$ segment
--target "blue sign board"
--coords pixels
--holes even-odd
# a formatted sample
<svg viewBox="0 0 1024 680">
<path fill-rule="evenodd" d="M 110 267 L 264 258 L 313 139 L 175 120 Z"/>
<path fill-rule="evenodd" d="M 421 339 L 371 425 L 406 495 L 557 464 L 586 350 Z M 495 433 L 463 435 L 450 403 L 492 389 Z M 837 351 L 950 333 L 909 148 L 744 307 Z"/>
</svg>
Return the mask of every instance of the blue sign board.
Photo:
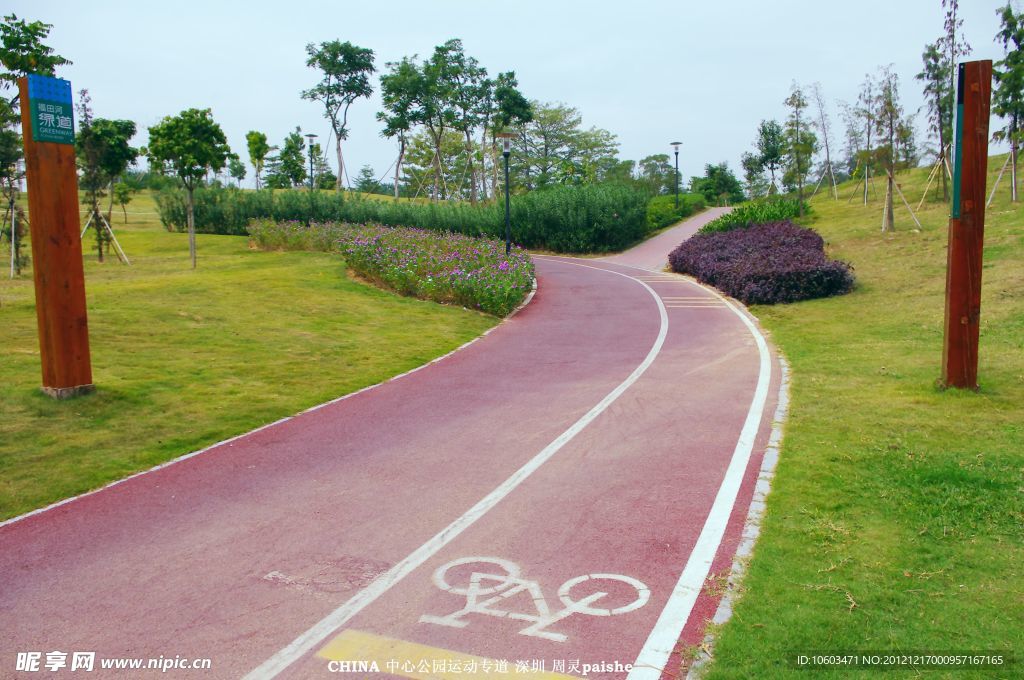
<svg viewBox="0 0 1024 680">
<path fill-rule="evenodd" d="M 52 77 L 28 74 L 27 78 L 32 132 L 32 139 L 36 142 L 68 144 L 74 144 L 74 132 L 71 85 L 69 81 Z"/>
</svg>

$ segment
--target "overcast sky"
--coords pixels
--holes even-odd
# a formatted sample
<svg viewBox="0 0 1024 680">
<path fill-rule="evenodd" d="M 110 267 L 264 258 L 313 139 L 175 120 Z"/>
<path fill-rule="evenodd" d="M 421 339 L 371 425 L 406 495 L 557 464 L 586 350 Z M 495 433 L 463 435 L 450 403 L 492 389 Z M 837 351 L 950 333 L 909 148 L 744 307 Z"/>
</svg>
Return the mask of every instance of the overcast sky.
<svg viewBox="0 0 1024 680">
<path fill-rule="evenodd" d="M 490 73 L 515 69 L 525 96 L 545 102 L 563 102 L 580 109 L 585 125 L 605 128 L 618 136 L 621 158 L 636 160 L 655 153 L 668 153 L 670 141 L 683 141 L 680 162 L 684 177 L 701 173 L 705 163 L 727 161 L 739 176 L 739 156 L 751 147 L 760 119 L 782 117 L 791 82 L 821 83 L 832 109 L 835 143 L 842 140 L 836 100 L 853 101 L 865 74 L 891 62 L 900 77 L 905 110 L 916 111 L 923 102 L 919 84 L 913 77 L 920 69 L 923 46 L 943 33 L 941 0 L 860 0 L 854 3 L 816 0 L 591 1 L 561 0 L 391 0 L 387 2 L 273 2 L 221 0 L 162 2 L 10 0 L 5 4 L 20 17 L 54 24 L 48 44 L 75 63 L 58 71 L 77 90 L 88 88 L 97 117 L 134 119 L 141 130 L 134 143 L 145 144 L 145 128 L 188 107 L 211 108 L 236 153 L 247 160 L 244 135 L 250 129 L 265 131 L 274 145 L 297 125 L 326 139 L 329 129 L 319 104 L 300 100 L 299 92 L 317 82 L 317 73 L 305 66 L 305 44 L 337 39 L 375 50 L 378 69 L 407 55 L 425 56 L 448 38 L 458 38 Z M 353 104 L 345 156 L 352 176 L 365 163 L 383 174 L 398 153 L 394 143 L 379 136 L 381 127 L 374 117 L 381 104 L 377 94 Z M 992 41 L 999 24 L 995 11 L 1005 0 L 963 0 L 961 12 L 973 59 L 1000 59 L 1002 50 Z M 916 121 L 922 142 L 927 124 L 923 111 Z"/>
</svg>

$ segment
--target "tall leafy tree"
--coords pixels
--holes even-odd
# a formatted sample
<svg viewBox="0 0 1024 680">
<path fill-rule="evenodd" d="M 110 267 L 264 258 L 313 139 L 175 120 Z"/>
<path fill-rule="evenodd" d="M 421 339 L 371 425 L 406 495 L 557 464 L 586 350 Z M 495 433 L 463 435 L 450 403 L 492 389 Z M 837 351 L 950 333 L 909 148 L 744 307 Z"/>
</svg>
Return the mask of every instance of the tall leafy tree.
<svg viewBox="0 0 1024 680">
<path fill-rule="evenodd" d="M 872 135 L 876 125 L 876 109 L 878 101 L 876 89 L 877 85 L 870 74 L 867 74 L 862 84 L 855 110 L 856 115 L 864 131 L 862 151 L 858 160 L 864 171 L 863 200 L 864 205 L 868 203 L 869 189 L 873 160 Z"/>
<path fill-rule="evenodd" d="M 708 202 L 720 205 L 726 205 L 744 200 L 744 195 L 740 184 L 726 162 L 716 164 L 706 164 L 704 177 L 692 177 L 690 185 L 691 192 L 702 194 Z"/>
<path fill-rule="evenodd" d="M 776 173 L 781 166 L 785 149 L 785 141 L 782 127 L 776 120 L 762 120 L 759 126 L 756 144 L 761 164 L 770 173 L 771 181 L 769 188 L 769 194 L 773 189 L 778 190 L 778 185 L 776 181 Z"/>
<path fill-rule="evenodd" d="M 306 159 L 305 155 L 306 145 L 299 126 L 294 131 L 287 135 L 276 158 L 275 174 L 281 179 L 284 186 L 292 187 L 301 186 L 307 178 Z"/>
<path fill-rule="evenodd" d="M 944 45 L 946 39 L 940 38 L 933 43 L 927 44 L 922 55 L 923 69 L 914 77 L 923 84 L 925 103 L 931 132 L 938 141 L 940 159 L 948 163 L 947 147 L 951 141 L 953 109 L 953 91 L 949 77 L 952 68 L 949 54 Z M 940 172 L 943 200 L 948 200 L 948 185 L 946 171 Z"/>
<path fill-rule="evenodd" d="M 247 148 L 249 156 L 250 162 L 253 166 L 255 173 L 255 185 L 257 190 L 261 188 L 261 179 L 266 158 L 270 151 L 270 147 L 268 143 L 266 134 L 258 131 L 253 130 L 248 132 L 246 135 Z"/>
<path fill-rule="evenodd" d="M 798 215 L 803 216 L 803 193 L 805 180 L 811 168 L 813 155 L 817 147 L 817 140 L 807 123 L 805 111 L 808 107 L 808 103 L 801 87 L 794 81 L 789 97 L 783 102 L 790 110 L 784 132 L 786 174 L 783 181 L 791 186 L 796 184 L 798 200 Z"/>
<path fill-rule="evenodd" d="M 385 125 L 381 135 L 387 138 L 397 138 L 399 151 L 395 166 L 394 185 L 394 197 L 399 198 L 403 164 L 409 136 L 413 128 L 420 122 L 423 110 L 420 104 L 424 100 L 425 77 L 415 62 L 415 57 L 411 58 L 406 57 L 399 62 L 390 62 L 386 65 L 388 70 L 380 79 L 382 103 L 385 109 L 377 113 L 377 119 Z"/>
<path fill-rule="evenodd" d="M 478 187 L 476 167 L 474 162 L 476 154 L 473 137 L 474 130 L 481 125 L 486 114 L 485 107 L 493 87 L 493 81 L 487 78 L 487 72 L 475 58 L 466 54 L 460 40 L 453 40 L 446 43 L 450 68 L 452 102 L 453 106 L 453 127 L 463 135 L 465 143 L 467 164 L 464 175 L 470 182 L 470 202 L 476 204 L 478 196 Z"/>
<path fill-rule="evenodd" d="M 149 140 L 148 153 L 151 164 L 165 168 L 180 179 L 187 192 L 187 220 L 191 263 L 194 270 L 197 259 L 194 214 L 194 190 L 209 170 L 218 171 L 223 168 L 230 151 L 223 129 L 214 121 L 210 109 L 201 110 L 192 108 L 186 110 L 175 116 L 167 116 L 159 123 L 149 128 Z"/>
<path fill-rule="evenodd" d="M 0 26 L 0 65 L 4 66 L 0 74 L 0 86 L 5 92 L 13 88 L 13 95 L 7 94 L 8 101 L 13 107 L 17 106 L 19 95 L 17 85 L 18 79 L 29 74 L 36 74 L 54 76 L 57 67 L 71 64 L 71 61 L 55 53 L 53 49 L 43 43 L 53 25 L 37 21 L 27 22 L 13 14 L 5 15 Z"/>
<path fill-rule="evenodd" d="M 369 77 L 375 72 L 373 50 L 335 40 L 318 44 L 307 44 L 307 67 L 320 69 L 323 78 L 316 86 L 302 92 L 303 99 L 322 102 L 324 109 L 324 117 L 330 121 L 335 137 L 338 168 L 338 178 L 336 188 L 340 191 L 345 169 L 341 143 L 348 138 L 348 114 L 350 107 L 357 99 L 370 97 L 373 90 Z"/>
<path fill-rule="evenodd" d="M 4 93 L 0 101 L 0 183 L 9 205 L 14 200 L 22 173 L 19 162 L 22 158 L 23 150 L 20 131 L 18 79 L 31 73 L 54 76 L 59 66 L 71 65 L 71 61 L 55 53 L 53 49 L 43 42 L 48 36 L 53 25 L 37 21 L 28 22 L 12 13 L 3 17 L 0 28 L 0 91 Z"/>
<path fill-rule="evenodd" d="M 741 157 L 741 164 L 744 174 L 744 179 L 747 189 L 747 196 L 751 199 L 759 197 L 767 193 L 768 187 L 764 177 L 764 168 L 759 154 L 748 152 L 744 152 Z"/>
<path fill-rule="evenodd" d="M 136 190 L 128 183 L 124 181 L 120 181 L 113 185 L 112 194 L 115 201 L 122 209 L 125 224 L 127 224 L 127 218 L 126 205 L 132 200 L 132 196 Z"/>
<path fill-rule="evenodd" d="M 674 193 L 676 185 L 676 171 L 669 154 L 654 154 L 641 159 L 638 164 L 638 182 L 654 195 L 661 194 Z"/>
<path fill-rule="evenodd" d="M 874 107 L 875 115 L 875 130 L 879 137 L 880 144 L 878 150 L 879 158 L 886 170 L 887 178 L 886 202 L 883 223 L 883 231 L 890 231 L 894 229 L 894 212 L 895 174 L 899 160 L 901 138 L 906 134 L 905 129 L 906 123 L 899 95 L 899 79 L 889 66 L 881 71 Z"/>
<path fill-rule="evenodd" d="M 232 153 L 229 157 L 227 163 L 227 169 L 230 176 L 236 180 L 236 186 L 240 187 L 240 183 L 245 177 L 247 173 L 245 165 L 237 154 Z"/>
<path fill-rule="evenodd" d="M 959 15 L 959 0 L 942 0 L 942 6 L 945 12 L 944 19 L 944 35 L 943 42 L 949 56 L 950 74 L 950 89 L 955 92 L 957 76 L 957 57 L 970 55 L 971 49 L 963 34 L 963 20 Z"/>
<path fill-rule="evenodd" d="M 79 94 L 79 129 L 75 140 L 77 164 L 81 172 L 81 184 L 89 199 L 93 216 L 99 262 L 103 261 L 104 245 L 108 248 L 107 235 L 100 221 L 99 199 L 103 197 L 106 189 L 135 162 L 140 151 L 129 144 L 136 131 L 136 123 L 126 120 L 111 120 L 93 117 L 88 91 L 83 89 Z M 110 205 L 106 218 L 109 223 L 114 200 L 111 190 Z"/>
<path fill-rule="evenodd" d="M 1014 202 L 1018 201 L 1017 162 L 1019 145 L 1022 134 L 1021 126 L 1024 119 L 1024 14 L 1015 12 L 1008 2 L 998 13 L 1002 26 L 994 39 L 1004 47 L 1004 58 L 996 63 L 994 71 L 996 86 L 993 95 L 993 112 L 1005 120 L 1005 126 L 994 133 L 993 138 L 1010 142 L 1011 154 L 1011 197 Z"/>
<path fill-rule="evenodd" d="M 831 120 L 828 114 L 824 95 L 822 89 L 821 84 L 816 82 L 812 87 L 812 95 L 817 111 L 817 115 L 814 125 L 818 130 L 825 154 L 825 160 L 821 175 L 822 180 L 826 172 L 832 181 L 834 197 L 838 201 L 838 192 L 831 152 L 832 143 L 831 136 Z"/>
<path fill-rule="evenodd" d="M 493 84 L 492 97 L 486 102 L 481 145 L 490 150 L 492 174 L 492 196 L 498 196 L 498 182 L 499 184 L 497 134 L 510 131 L 514 127 L 527 125 L 534 118 L 533 106 L 518 88 L 518 81 L 514 71 L 499 73 Z M 488 133 L 490 134 L 490 145 L 486 144 Z"/>
</svg>

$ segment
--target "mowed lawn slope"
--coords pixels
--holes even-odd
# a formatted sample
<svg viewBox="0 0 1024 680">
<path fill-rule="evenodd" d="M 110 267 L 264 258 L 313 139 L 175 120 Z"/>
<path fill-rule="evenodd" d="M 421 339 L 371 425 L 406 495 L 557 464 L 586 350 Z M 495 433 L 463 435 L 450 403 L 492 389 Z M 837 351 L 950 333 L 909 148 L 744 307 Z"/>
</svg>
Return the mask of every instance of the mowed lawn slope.
<svg viewBox="0 0 1024 680">
<path fill-rule="evenodd" d="M 0 520 L 90 489 L 416 367 L 479 335 L 498 321 L 494 317 L 398 296 L 347 278 L 340 256 L 305 252 L 261 252 L 249 250 L 246 237 L 198 235 L 198 270 L 189 269 L 187 235 L 166 233 L 159 224 L 151 197 L 141 194 L 128 205 L 128 226 L 116 207 L 111 221 L 133 265 L 124 267 L 113 257 L 97 265 L 95 252 L 86 251 L 86 285 L 96 394 L 61 403 L 42 396 L 31 269 L 12 282 L 5 269 L 0 287 Z M 82 244 L 88 249 L 95 244 L 91 229 Z"/>
<path fill-rule="evenodd" d="M 792 663 L 797 653 L 976 651 L 1016 654 L 1016 665 L 999 671 L 927 671 L 929 677 L 1020 677 L 1024 672 L 1024 239 L 1024 203 L 1011 204 L 1006 177 L 987 215 L 984 262 L 979 392 L 937 389 L 942 343 L 948 207 L 941 199 L 924 204 L 920 233 L 897 197 L 896 233 L 880 233 L 884 183 L 878 180 L 870 206 L 862 207 L 851 183 L 841 186 L 841 201 L 821 194 L 812 201 L 816 217 L 808 222 L 828 240 L 830 255 L 853 263 L 858 287 L 847 296 L 753 310 L 792 365 L 792 400 L 779 464 L 762 529 L 735 613 L 720 632 L 708 678 L 849 677 L 851 669 L 800 671 Z M 920 200 L 929 169 L 915 169 L 897 177 L 912 206 Z M 1005 156 L 990 158 L 989 189 Z M 875 671 L 870 676 L 909 677 L 906 670 Z"/>
</svg>

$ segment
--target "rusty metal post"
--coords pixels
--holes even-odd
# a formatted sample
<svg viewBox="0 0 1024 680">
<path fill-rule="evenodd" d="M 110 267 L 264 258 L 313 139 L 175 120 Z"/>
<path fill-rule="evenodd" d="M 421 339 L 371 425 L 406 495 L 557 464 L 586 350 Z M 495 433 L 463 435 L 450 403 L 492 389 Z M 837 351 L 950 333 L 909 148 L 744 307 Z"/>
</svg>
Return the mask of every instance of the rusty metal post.
<svg viewBox="0 0 1024 680">
<path fill-rule="evenodd" d="M 982 266 L 991 89 L 992 61 L 986 60 L 961 63 L 958 68 L 954 138 L 953 194 L 949 227 L 942 375 L 942 384 L 947 387 L 977 389 Z"/>
<path fill-rule="evenodd" d="M 33 75 L 19 79 L 19 85 L 31 235 L 31 240 L 42 375 L 42 391 L 55 398 L 66 398 L 93 391 L 82 255 L 70 83 L 59 79 Z"/>
</svg>

